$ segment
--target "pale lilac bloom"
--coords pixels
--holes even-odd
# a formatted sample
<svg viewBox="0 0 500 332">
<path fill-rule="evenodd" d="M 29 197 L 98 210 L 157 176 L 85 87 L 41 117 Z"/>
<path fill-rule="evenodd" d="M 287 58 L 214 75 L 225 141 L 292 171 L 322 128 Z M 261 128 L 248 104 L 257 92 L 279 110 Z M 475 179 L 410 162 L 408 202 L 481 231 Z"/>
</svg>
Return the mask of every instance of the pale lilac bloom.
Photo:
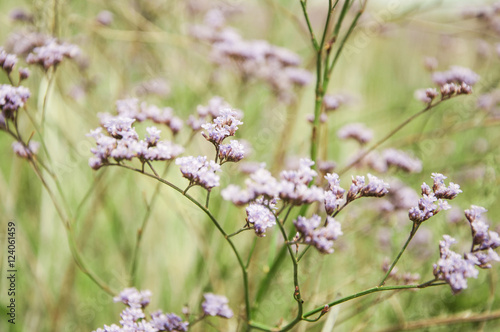
<svg viewBox="0 0 500 332">
<path fill-rule="evenodd" d="M 450 250 L 450 245 L 457 241 L 448 235 L 444 235 L 442 240 L 439 245 L 440 251 L 440 258 L 436 264 L 434 264 L 434 275 L 440 280 L 446 281 L 450 286 L 454 295 L 467 288 L 467 278 L 477 278 L 478 274 L 478 270 L 475 267 L 475 263 L 469 259 L 465 259 L 460 255 Z"/>
<path fill-rule="evenodd" d="M 187 322 L 183 322 L 180 317 L 172 313 L 164 313 L 160 310 L 152 313 L 151 316 L 151 325 L 158 331 L 178 331 L 176 332 L 184 331 L 188 331 L 189 323 Z"/>
<path fill-rule="evenodd" d="M 446 187 L 444 183 L 445 176 L 439 173 L 432 173 L 432 177 L 434 182 L 432 189 L 424 182 L 421 187 L 422 191 L 422 198 L 419 200 L 418 205 L 409 209 L 409 217 L 413 222 L 420 223 L 425 221 L 442 210 L 447 210 L 452 208 L 444 199 L 450 200 L 455 198 L 458 194 L 462 192 L 456 184 L 450 182 L 450 186 Z"/>
<path fill-rule="evenodd" d="M 29 158 L 37 154 L 40 146 L 40 143 L 32 140 L 28 143 L 28 146 L 26 146 L 22 143 L 18 141 L 16 141 L 12 143 L 12 148 L 14 152 L 18 157 L 23 158 Z"/>
<path fill-rule="evenodd" d="M 13 68 L 16 64 L 18 61 L 18 59 L 16 55 L 7 53 L 1 46 L 0 48 L 0 67 L 1 67 L 9 74 L 12 72 Z"/>
<path fill-rule="evenodd" d="M 214 119 L 213 123 L 204 123 L 201 127 L 207 131 L 201 134 L 209 141 L 216 145 L 220 145 L 226 137 L 233 136 L 238 128 L 238 124 L 239 125 L 244 123 L 237 119 L 237 114 L 234 110 L 230 109 L 222 109 L 219 116 Z"/>
<path fill-rule="evenodd" d="M 298 241 L 302 240 L 303 244 L 308 244 L 314 246 L 319 251 L 324 254 L 329 254 L 333 252 L 333 245 L 335 240 L 342 235 L 341 226 L 335 219 L 329 216 L 327 218 L 326 225 L 322 227 L 319 227 L 321 223 L 321 218 L 317 215 L 313 215 L 310 219 L 300 216 L 293 222 L 299 234 Z"/>
<path fill-rule="evenodd" d="M 418 159 L 411 156 L 405 152 L 400 150 L 392 149 L 394 148 L 388 148 L 390 149 L 385 149 L 382 153 L 384 159 L 385 159 L 387 166 L 394 166 L 403 170 L 410 173 L 419 173 L 422 169 L 422 162 Z"/>
<path fill-rule="evenodd" d="M 460 84 L 464 83 L 470 86 L 474 85 L 478 81 L 480 77 L 474 72 L 468 68 L 457 66 L 451 66 L 449 70 L 444 72 L 434 72 L 432 76 L 433 82 L 440 86 L 443 86 L 448 83 L 455 83 Z"/>
<path fill-rule="evenodd" d="M 160 130 L 153 126 L 154 127 L 147 127 L 146 130 L 148 134 L 147 136 L 146 134 L 146 141 L 148 144 L 148 146 L 155 146 L 158 142 L 160 139 L 161 130 Z"/>
<path fill-rule="evenodd" d="M 365 126 L 364 124 L 360 123 L 351 123 L 344 126 L 337 131 L 337 136 L 342 139 L 353 139 L 357 141 L 361 144 L 365 144 L 370 141 L 373 137 L 373 131 Z"/>
<path fill-rule="evenodd" d="M 276 219 L 272 211 L 276 211 L 276 200 L 268 201 L 261 198 L 256 201 L 255 203 L 251 203 L 246 209 L 247 219 L 246 219 L 249 224 L 253 225 L 256 235 L 260 237 L 264 237 L 267 229 L 273 227 L 276 223 Z"/>
<path fill-rule="evenodd" d="M 228 307 L 229 300 L 224 296 L 220 295 L 216 295 L 212 293 L 205 293 L 204 296 L 205 300 L 202 304 L 202 308 L 205 315 L 212 316 L 217 316 L 225 318 L 232 318 L 233 314 L 232 310 Z"/>
<path fill-rule="evenodd" d="M 426 104 L 430 104 L 438 95 L 438 91 L 434 88 L 428 88 L 426 89 L 422 89 L 416 90 L 414 95 L 417 100 L 421 101 Z"/>
<path fill-rule="evenodd" d="M 2 84 L 0 87 L 0 108 L 3 114 L 6 119 L 12 118 L 15 111 L 24 106 L 30 96 L 30 90 L 22 86 L 16 87 L 6 84 Z"/>
<path fill-rule="evenodd" d="M 207 161 L 207 156 L 201 156 L 195 157 L 191 156 L 176 158 L 176 164 L 180 166 L 180 170 L 184 177 L 190 180 L 190 185 L 199 185 L 206 189 L 210 191 L 214 187 L 219 186 L 220 177 L 215 173 L 220 171 L 220 165 L 216 164 L 213 160 Z"/>
<path fill-rule="evenodd" d="M 26 62 L 33 64 L 38 64 L 44 67 L 46 70 L 51 67 L 59 64 L 65 57 L 70 59 L 74 58 L 80 54 L 80 50 L 77 46 L 67 43 L 59 43 L 54 38 L 42 46 L 34 48 L 32 52 L 26 57 Z"/>
<path fill-rule="evenodd" d="M 245 146 L 236 140 L 232 140 L 231 139 L 230 144 L 223 144 L 219 146 L 219 158 L 221 162 L 237 162 L 243 159 L 245 155 Z"/>
<path fill-rule="evenodd" d="M 127 288 L 121 291 L 119 295 L 113 298 L 114 302 L 121 302 L 132 308 L 142 308 L 146 307 L 149 303 L 152 295 L 151 291 L 147 290 L 139 291 L 135 288 Z"/>
</svg>

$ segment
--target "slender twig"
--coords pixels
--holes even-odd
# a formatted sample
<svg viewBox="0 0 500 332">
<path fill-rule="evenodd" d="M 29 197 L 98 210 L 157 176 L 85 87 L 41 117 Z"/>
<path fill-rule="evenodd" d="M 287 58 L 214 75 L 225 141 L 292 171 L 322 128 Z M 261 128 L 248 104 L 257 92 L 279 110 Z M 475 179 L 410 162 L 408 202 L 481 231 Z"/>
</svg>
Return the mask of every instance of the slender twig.
<svg viewBox="0 0 500 332">
<path fill-rule="evenodd" d="M 247 269 L 243 261 L 241 256 L 233 242 L 228 236 L 218 221 L 206 207 L 205 207 L 195 199 L 180 188 L 176 186 L 170 182 L 162 178 L 155 175 L 127 165 L 121 164 L 108 164 L 105 166 L 117 166 L 132 170 L 139 173 L 154 179 L 168 186 L 181 194 L 205 213 L 210 219 L 215 226 L 224 237 L 230 246 L 237 259 L 239 265 L 242 271 L 244 288 L 246 310 L 247 320 L 250 321 L 251 317 L 249 295 L 249 289 L 248 276 Z"/>
<path fill-rule="evenodd" d="M 423 109 L 417 113 L 411 116 L 404 121 L 395 128 L 388 134 L 378 141 L 367 150 L 365 151 L 352 162 L 345 167 L 345 168 L 338 172 L 339 175 L 342 175 L 362 160 L 370 153 L 376 149 L 404 127 L 423 114 L 427 112 L 435 107 L 448 98 L 444 99 L 441 99 L 434 103 L 429 104 Z"/>
<path fill-rule="evenodd" d="M 421 224 L 415 223 L 413 223 L 412 229 L 409 236 L 407 240 L 395 259 L 392 263 L 385 275 L 379 284 L 379 286 L 383 286 L 385 282 L 391 273 L 393 269 L 406 249 L 412 239 L 416 233 L 420 225 Z"/>
</svg>

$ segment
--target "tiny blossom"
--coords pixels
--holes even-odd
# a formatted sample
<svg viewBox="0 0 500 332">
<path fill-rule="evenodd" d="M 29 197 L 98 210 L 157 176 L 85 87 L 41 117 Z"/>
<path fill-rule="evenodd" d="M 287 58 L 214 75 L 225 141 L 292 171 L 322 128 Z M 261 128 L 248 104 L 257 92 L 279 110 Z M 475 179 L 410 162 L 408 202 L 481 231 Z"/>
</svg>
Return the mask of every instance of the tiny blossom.
<svg viewBox="0 0 500 332">
<path fill-rule="evenodd" d="M 418 201 L 418 205 L 409 209 L 409 217 L 413 222 L 420 223 L 430 218 L 442 210 L 449 210 L 451 207 L 444 199 L 450 200 L 455 198 L 458 194 L 462 192 L 459 188 L 459 186 L 451 182 L 448 188 L 444 183 L 445 176 L 439 173 L 432 173 L 432 177 L 434 181 L 432 189 L 424 182 L 421 187 L 422 191 L 422 198 Z"/>
<path fill-rule="evenodd" d="M 208 161 L 206 156 L 199 156 L 197 157 L 190 156 L 186 157 L 176 158 L 176 164 L 180 166 L 180 170 L 184 177 L 190 180 L 190 184 L 195 185 L 199 185 L 206 189 L 210 191 L 214 187 L 219 186 L 220 177 L 215 173 L 220 171 L 220 166 L 213 161 L 212 160 Z"/>
<path fill-rule="evenodd" d="M 155 127 L 149 127 L 145 129 L 148 133 L 148 135 L 146 137 L 146 142 L 147 142 L 149 146 L 155 146 L 158 142 L 160 139 L 160 135 L 161 131 Z"/>
<path fill-rule="evenodd" d="M 470 209 L 465 210 L 465 215 L 470 224 L 472 232 L 473 242 L 473 246 L 478 246 L 476 250 L 485 250 L 490 248 L 494 249 L 500 246 L 500 241 L 498 233 L 493 231 L 489 231 L 489 226 L 482 214 L 488 211 L 484 208 L 479 206 L 472 205 Z"/>
<path fill-rule="evenodd" d="M 231 318 L 233 315 L 233 311 L 229 308 L 228 303 L 229 303 L 228 299 L 224 296 L 220 295 L 216 295 L 212 293 L 205 293 L 204 296 L 205 300 L 202 304 L 202 308 L 205 315 L 212 316 L 217 316 L 225 318 Z"/>
<path fill-rule="evenodd" d="M 350 202 L 358 198 L 363 197 L 381 197 L 385 196 L 388 192 L 389 184 L 385 183 L 383 180 L 379 179 L 375 176 L 368 174 L 369 183 L 366 185 L 364 176 L 356 176 L 356 178 L 353 177 L 351 186 L 347 194 L 347 202 Z"/>
<path fill-rule="evenodd" d="M 370 141 L 373 137 L 373 131 L 365 126 L 364 124 L 360 123 L 351 123 L 344 126 L 338 130 L 337 134 L 339 138 L 343 139 L 347 139 L 349 138 L 354 139 L 361 144 L 365 144 Z"/>
<path fill-rule="evenodd" d="M 19 74 L 20 80 L 24 80 L 29 78 L 30 74 L 30 70 L 27 68 L 19 68 Z"/>
<path fill-rule="evenodd" d="M 290 170 L 282 171 L 280 175 L 282 180 L 279 185 L 279 196 L 283 201 L 292 203 L 294 205 L 309 204 L 316 201 L 324 201 L 324 191 L 316 186 L 308 186 L 315 176 L 317 176 L 317 172 L 310 167 L 314 165 L 314 162 L 308 159 L 300 159 L 299 170 Z"/>
<path fill-rule="evenodd" d="M 120 314 L 121 319 L 119 322 L 122 327 L 115 324 L 109 325 L 104 325 L 104 328 L 99 328 L 93 332 L 147 332 L 170 331 L 175 332 L 188 331 L 189 322 L 183 322 L 181 318 L 172 313 L 168 313 L 164 314 L 161 309 L 151 314 L 151 319 L 149 322 L 143 310 L 150 303 L 151 291 L 139 291 L 134 288 L 127 288 L 120 293 L 120 295 L 114 298 L 114 302 L 122 302 L 128 306 Z"/>
<path fill-rule="evenodd" d="M 437 89 L 433 88 L 428 88 L 426 89 L 422 89 L 416 90 L 414 95 L 416 99 L 421 101 L 426 104 L 430 104 L 438 95 Z"/>
<path fill-rule="evenodd" d="M 98 13 L 96 17 L 96 22 L 104 26 L 108 26 L 112 24 L 114 19 L 113 14 L 112 12 L 105 10 L 103 10 Z"/>
<path fill-rule="evenodd" d="M 219 116 L 214 119 L 213 123 L 204 123 L 201 127 L 207 131 L 201 134 L 209 141 L 216 145 L 220 145 L 225 138 L 230 136 L 234 136 L 239 124 L 240 125 L 244 123 L 237 119 L 237 114 L 234 110 L 230 109 L 222 109 Z"/>
<path fill-rule="evenodd" d="M 329 160 L 322 160 L 318 161 L 318 169 L 321 173 L 325 173 L 324 174 L 333 172 L 333 170 L 337 167 L 337 163 L 333 161 Z"/>
<path fill-rule="evenodd" d="M 333 95 L 329 94 L 326 94 L 323 99 L 323 104 L 327 112 L 336 110 L 337 109 L 341 106 L 349 103 L 353 101 L 353 97 L 346 94 L 337 94 Z"/>
<path fill-rule="evenodd" d="M 18 141 L 13 142 L 12 144 L 12 148 L 15 154 L 20 157 L 23 158 L 28 158 L 32 156 L 37 154 L 40 146 L 40 143 L 32 140 L 28 143 L 28 146 L 26 146 L 22 143 Z"/>
<path fill-rule="evenodd" d="M 330 215 L 340 208 L 340 207 L 344 202 L 344 197 L 345 191 L 340 185 L 340 179 L 338 175 L 334 173 L 332 174 L 326 174 L 325 178 L 328 182 L 328 190 L 324 194 L 324 201 L 326 213 Z"/>
<path fill-rule="evenodd" d="M 332 247 L 336 239 L 342 235 L 341 226 L 336 220 L 328 215 L 325 227 L 318 227 L 321 223 L 321 217 L 314 215 L 308 219 L 300 215 L 294 222 L 294 224 L 299 234 L 298 240 L 302 240 L 306 244 L 312 245 L 319 251 L 324 254 L 329 254 L 334 252 Z"/>
<path fill-rule="evenodd" d="M 320 119 L 320 123 L 325 123 L 328 119 L 328 118 L 327 114 L 323 113 L 321 113 L 319 119 Z M 308 114 L 307 113 L 306 118 L 309 123 L 314 123 L 314 118 L 315 118 L 314 114 Z"/>
<path fill-rule="evenodd" d="M 477 278 L 478 274 L 478 270 L 474 268 L 475 264 L 471 260 L 462 258 L 462 256 L 450 250 L 450 246 L 454 243 L 456 243 L 456 240 L 448 235 L 444 235 L 443 240 L 439 242 L 440 254 L 440 258 L 436 264 L 434 264 L 434 275 L 440 280 L 446 281 L 450 286 L 454 295 L 467 288 L 467 278 Z"/>
<path fill-rule="evenodd" d="M 434 57 L 425 57 L 424 60 L 424 65 L 427 70 L 432 72 L 433 71 L 437 69 L 438 65 L 438 60 Z"/>
<path fill-rule="evenodd" d="M 451 66 L 449 70 L 444 72 L 434 72 L 432 76 L 433 82 L 442 87 L 443 86 L 448 83 L 455 83 L 460 85 L 463 83 L 469 86 L 473 86 L 480 78 L 477 74 L 470 69 L 458 66 Z"/>
<path fill-rule="evenodd" d="M 144 308 L 149 304 L 152 293 L 148 290 L 139 291 L 135 288 L 127 288 L 121 291 L 119 295 L 113 298 L 114 302 L 121 302 L 127 305 L 132 308 Z"/>
<path fill-rule="evenodd" d="M 0 67 L 1 67 L 9 74 L 11 73 L 18 60 L 16 55 L 7 53 L 4 49 L 0 47 Z"/>
<path fill-rule="evenodd" d="M 164 313 L 160 310 L 152 313 L 151 316 L 151 325 L 159 331 L 188 331 L 189 322 L 183 322 L 180 317 L 172 313 Z"/>
<path fill-rule="evenodd" d="M 419 173 L 422 169 L 422 163 L 419 159 L 412 157 L 408 154 L 400 150 L 389 148 L 391 149 L 385 149 L 382 154 L 387 166 L 393 166 L 398 168 L 406 172 L 413 173 Z"/>
<path fill-rule="evenodd" d="M 250 204 L 246 209 L 247 219 L 246 219 L 248 223 L 253 225 L 255 232 L 257 236 L 264 237 L 267 228 L 273 227 L 276 223 L 276 219 L 272 211 L 272 210 L 276 210 L 276 200 L 269 201 L 261 199 L 259 199 L 254 203 Z M 269 207 L 265 206 L 268 205 Z"/>
<path fill-rule="evenodd" d="M 59 43 L 54 38 L 42 46 L 34 48 L 32 52 L 26 58 L 26 62 L 32 64 L 38 64 L 42 66 L 46 70 L 51 67 L 59 64 L 65 57 L 70 59 L 74 58 L 80 54 L 80 50 L 77 46 L 67 43 Z"/>
<path fill-rule="evenodd" d="M 230 144 L 224 144 L 219 146 L 219 157 L 221 161 L 221 163 L 226 161 L 229 162 L 237 162 L 243 159 L 245 155 L 245 146 L 236 140 L 232 140 L 231 139 Z"/>
<path fill-rule="evenodd" d="M 265 163 L 260 163 L 258 169 L 252 172 L 249 179 L 246 179 L 245 183 L 247 188 L 243 190 L 239 187 L 235 185 L 230 185 L 221 192 L 223 199 L 232 201 L 236 205 L 243 205 L 255 199 L 260 196 L 263 196 L 267 199 L 272 199 L 278 196 L 279 192 L 278 182 L 265 167 Z"/>
<path fill-rule="evenodd" d="M 458 194 L 462 192 L 459 185 L 451 182 L 447 188 L 444 183 L 445 176 L 439 173 L 432 173 L 432 177 L 434 181 L 433 188 L 434 193 L 437 198 L 447 199 L 451 199 L 455 198 Z"/>
<path fill-rule="evenodd" d="M 0 108 L 3 112 L 5 118 L 10 119 L 12 118 L 15 111 L 24 106 L 30 96 L 30 92 L 29 89 L 22 86 L 16 87 L 6 84 L 2 84 L 0 87 Z"/>
<path fill-rule="evenodd" d="M 17 21 L 21 22 L 32 23 L 34 18 L 32 14 L 22 8 L 14 8 L 9 14 L 10 19 L 13 21 Z"/>
</svg>

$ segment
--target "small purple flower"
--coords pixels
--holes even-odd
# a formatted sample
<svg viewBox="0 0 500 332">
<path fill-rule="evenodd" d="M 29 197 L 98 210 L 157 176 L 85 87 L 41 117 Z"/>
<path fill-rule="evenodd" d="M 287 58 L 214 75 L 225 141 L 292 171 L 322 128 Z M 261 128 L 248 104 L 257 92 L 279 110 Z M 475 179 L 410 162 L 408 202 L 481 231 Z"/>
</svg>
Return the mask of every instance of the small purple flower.
<svg viewBox="0 0 500 332">
<path fill-rule="evenodd" d="M 229 109 L 221 109 L 218 117 L 214 119 L 213 123 L 204 123 L 201 127 L 207 131 L 201 134 L 209 141 L 216 145 L 220 145 L 224 139 L 230 136 L 234 136 L 239 124 L 240 125 L 244 123 L 237 119 L 238 113 L 234 110 L 227 108 Z"/>
<path fill-rule="evenodd" d="M 251 204 L 246 208 L 247 219 L 246 219 L 248 223 L 253 225 L 256 235 L 260 237 L 264 237 L 267 229 L 273 227 L 276 223 L 276 219 L 272 211 L 272 210 L 276 210 L 276 201 L 274 200 L 269 202 L 264 200 L 262 198 Z"/>
<path fill-rule="evenodd" d="M 23 158 L 29 158 L 37 154 L 40 146 L 40 143 L 32 140 L 28 143 L 28 147 L 22 143 L 18 141 L 13 142 L 12 144 L 12 148 L 14 152 L 18 157 Z"/>
<path fill-rule="evenodd" d="M 214 187 L 219 186 L 220 177 L 215 173 L 220 171 L 220 165 L 216 164 L 213 160 L 207 161 L 207 156 L 199 156 L 197 157 L 190 156 L 186 157 L 176 158 L 176 164 L 180 166 L 180 170 L 184 177 L 190 180 L 190 184 L 199 185 L 206 189 L 210 191 Z"/>
<path fill-rule="evenodd" d="M 219 146 L 219 158 L 221 163 L 226 162 L 237 162 L 243 159 L 245 155 L 245 146 L 236 140 L 232 140 L 231 139 L 230 144 L 223 144 Z"/>
<path fill-rule="evenodd" d="M 439 245 L 440 251 L 440 258 L 436 264 L 434 264 L 434 274 L 437 279 L 447 281 L 451 288 L 454 295 L 467 288 L 467 278 L 477 278 L 478 274 L 478 270 L 475 267 L 475 263 L 469 259 L 465 259 L 460 255 L 450 250 L 450 246 L 457 241 L 448 235 L 444 235 L 442 240 Z"/>
<path fill-rule="evenodd" d="M 39 64 L 46 70 L 53 66 L 57 66 L 65 57 L 71 59 L 77 57 L 80 53 L 80 49 L 75 45 L 67 43 L 60 43 L 54 39 L 50 39 L 45 45 L 39 47 L 35 47 L 31 53 L 26 57 L 26 62 L 32 64 Z"/>
<path fill-rule="evenodd" d="M 342 235 L 341 226 L 336 220 L 328 215 L 325 227 L 319 227 L 321 223 L 321 217 L 317 215 L 313 215 L 310 219 L 300 216 L 293 222 L 299 234 L 297 241 L 302 240 L 304 244 L 308 244 L 314 246 L 320 253 L 327 254 L 333 253 L 333 245 L 335 240 Z"/>
<path fill-rule="evenodd" d="M 149 290 L 139 291 L 135 288 L 126 288 L 117 296 L 113 298 L 114 302 L 121 302 L 132 308 L 144 308 L 149 304 L 152 293 Z"/>
<path fill-rule="evenodd" d="M 30 91 L 26 88 L 22 86 L 16 87 L 4 84 L 0 86 L 0 108 L 6 119 L 12 119 L 15 111 L 24 106 L 30 96 Z"/>
<path fill-rule="evenodd" d="M 151 325 L 158 331 L 174 331 L 178 332 L 183 331 L 188 331 L 189 323 L 187 322 L 183 322 L 180 317 L 172 313 L 164 313 L 160 310 L 159 310 L 151 314 Z"/>
<path fill-rule="evenodd" d="M 386 162 L 387 166 L 393 166 L 398 168 L 406 172 L 411 173 L 417 173 L 421 172 L 422 168 L 422 162 L 417 158 L 411 156 L 407 153 L 403 151 L 390 148 L 383 151 L 382 155 Z"/>
<path fill-rule="evenodd" d="M 357 141 L 361 144 L 365 144 L 372 140 L 373 136 L 373 131 L 361 123 L 351 123 L 344 126 L 338 130 L 337 134 L 339 138 L 344 139 L 353 139 Z"/>
<path fill-rule="evenodd" d="M 233 315 L 233 311 L 229 308 L 228 303 L 228 299 L 224 296 L 220 295 L 216 295 L 212 293 L 205 293 L 204 296 L 205 300 L 202 304 L 202 308 L 205 315 L 212 316 L 218 316 L 224 318 L 231 318 Z"/>
</svg>

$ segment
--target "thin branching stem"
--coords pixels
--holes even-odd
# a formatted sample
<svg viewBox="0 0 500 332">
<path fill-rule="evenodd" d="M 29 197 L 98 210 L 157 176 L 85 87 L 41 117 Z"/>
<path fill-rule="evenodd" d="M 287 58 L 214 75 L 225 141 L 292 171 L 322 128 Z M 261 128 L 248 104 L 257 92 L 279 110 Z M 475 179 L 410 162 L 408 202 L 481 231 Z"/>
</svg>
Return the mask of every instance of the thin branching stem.
<svg viewBox="0 0 500 332">
<path fill-rule="evenodd" d="M 416 233 L 420 225 L 420 224 L 417 223 L 413 223 L 412 229 L 405 243 L 402 248 L 399 252 L 397 256 L 394 260 L 383 278 L 379 284 L 379 286 L 384 286 L 385 282 L 390 275 L 392 271 L 404 252 Z"/>
<path fill-rule="evenodd" d="M 446 99 L 441 99 L 434 103 L 430 103 L 423 109 L 417 113 L 411 116 L 404 121 L 395 128 L 388 134 L 374 144 L 367 150 L 365 151 L 357 158 L 338 173 L 340 175 L 342 175 L 362 160 L 370 153 L 376 149 L 403 128 L 414 120 L 435 107 L 445 100 L 450 98 L 444 98 Z"/>
<path fill-rule="evenodd" d="M 247 320 L 250 321 L 251 317 L 249 295 L 249 291 L 248 274 L 246 266 L 243 260 L 234 243 L 228 235 L 224 230 L 218 221 L 206 207 L 191 196 L 185 192 L 187 190 L 183 190 L 170 182 L 162 178 L 150 173 L 141 170 L 133 167 L 122 164 L 109 164 L 106 166 L 119 166 L 137 172 L 154 179 L 168 186 L 181 194 L 205 213 L 209 217 L 212 222 L 227 241 L 236 257 L 241 269 L 243 276 L 244 290 Z"/>
</svg>

